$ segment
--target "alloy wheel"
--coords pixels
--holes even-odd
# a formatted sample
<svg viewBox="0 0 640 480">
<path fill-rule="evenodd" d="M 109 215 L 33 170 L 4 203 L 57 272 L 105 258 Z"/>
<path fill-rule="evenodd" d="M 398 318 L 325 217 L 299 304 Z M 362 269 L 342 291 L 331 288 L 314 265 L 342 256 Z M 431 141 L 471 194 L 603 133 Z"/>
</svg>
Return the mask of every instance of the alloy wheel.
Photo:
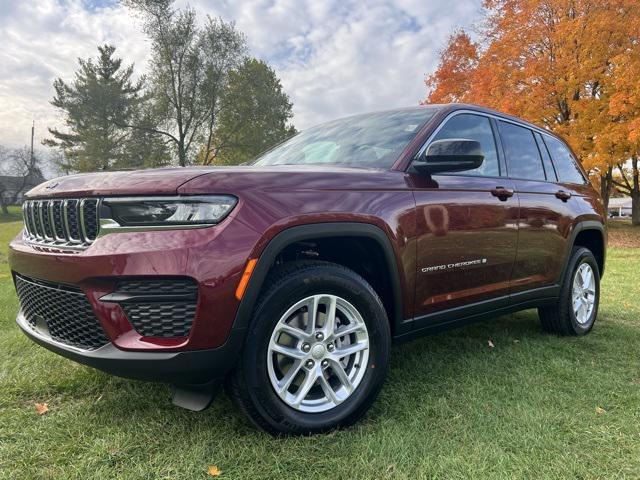
<svg viewBox="0 0 640 480">
<path fill-rule="evenodd" d="M 276 324 L 269 342 L 267 363 L 270 382 L 275 392 L 287 405 L 296 410 L 311 413 L 324 412 L 336 407 L 350 397 L 362 381 L 367 365 L 369 354 L 369 337 L 366 325 L 358 310 L 350 303 L 339 296 L 328 294 L 319 294 L 302 299 L 289 308 Z"/>
</svg>

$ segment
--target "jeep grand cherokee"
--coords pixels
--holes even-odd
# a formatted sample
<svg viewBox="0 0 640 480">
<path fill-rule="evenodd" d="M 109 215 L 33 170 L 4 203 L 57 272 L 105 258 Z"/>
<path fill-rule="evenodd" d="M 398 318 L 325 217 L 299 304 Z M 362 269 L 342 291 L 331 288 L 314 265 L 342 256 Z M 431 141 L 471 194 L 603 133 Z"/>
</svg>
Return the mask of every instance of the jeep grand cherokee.
<svg viewBox="0 0 640 480">
<path fill-rule="evenodd" d="M 544 330 L 565 336 L 589 333 L 596 319 L 606 246 L 603 205 L 568 146 L 557 136 L 519 119 L 470 105 L 434 105 L 354 116 L 310 128 L 268 151 L 247 167 L 185 168 L 75 175 L 51 180 L 30 191 L 23 206 L 25 229 L 10 245 L 10 262 L 20 305 L 17 324 L 34 342 L 78 362 L 124 377 L 173 383 L 173 403 L 194 410 L 205 409 L 222 383 L 248 419 L 271 433 L 311 433 L 351 424 L 363 415 L 381 389 L 387 370 L 390 344 L 490 316 L 536 307 Z"/>
</svg>

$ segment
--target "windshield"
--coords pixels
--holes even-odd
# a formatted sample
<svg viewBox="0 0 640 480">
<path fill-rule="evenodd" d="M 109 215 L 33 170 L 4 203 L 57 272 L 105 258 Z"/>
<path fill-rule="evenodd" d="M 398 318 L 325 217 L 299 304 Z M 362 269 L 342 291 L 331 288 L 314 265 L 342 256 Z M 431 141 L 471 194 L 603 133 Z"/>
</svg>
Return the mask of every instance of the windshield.
<svg viewBox="0 0 640 480">
<path fill-rule="evenodd" d="M 420 129 L 438 110 L 434 107 L 419 108 L 367 114 L 337 120 L 310 128 L 300 133 L 259 157 L 253 164 L 257 166 L 282 165 L 304 165 L 319 164 L 377 168 L 390 168 L 408 143 L 413 139 Z"/>
</svg>

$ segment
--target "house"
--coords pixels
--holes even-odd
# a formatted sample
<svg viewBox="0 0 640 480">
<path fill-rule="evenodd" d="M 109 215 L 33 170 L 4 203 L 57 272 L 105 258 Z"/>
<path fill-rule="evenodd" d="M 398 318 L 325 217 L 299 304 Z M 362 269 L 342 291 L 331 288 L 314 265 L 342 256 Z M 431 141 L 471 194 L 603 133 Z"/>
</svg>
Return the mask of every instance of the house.
<svg viewBox="0 0 640 480">
<path fill-rule="evenodd" d="M 25 193 L 46 180 L 39 172 L 31 174 L 26 177 L 14 176 L 0 176 L 0 204 L 21 204 Z"/>
<path fill-rule="evenodd" d="M 614 216 L 618 217 L 627 216 L 631 216 L 632 208 L 632 201 L 631 197 L 626 196 L 624 197 L 613 197 L 609 199 L 608 212 L 610 217 Z"/>
</svg>

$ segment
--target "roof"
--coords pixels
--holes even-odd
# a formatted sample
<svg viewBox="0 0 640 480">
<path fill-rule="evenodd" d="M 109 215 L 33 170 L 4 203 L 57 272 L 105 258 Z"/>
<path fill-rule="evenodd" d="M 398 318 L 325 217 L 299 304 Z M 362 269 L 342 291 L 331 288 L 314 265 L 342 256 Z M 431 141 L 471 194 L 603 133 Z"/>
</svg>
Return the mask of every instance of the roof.
<svg viewBox="0 0 640 480">
<path fill-rule="evenodd" d="M 609 200 L 609 208 L 614 207 L 631 208 L 632 204 L 632 200 L 631 197 L 611 197 Z"/>
<path fill-rule="evenodd" d="M 43 177 L 39 175 L 30 175 L 23 187 L 23 178 L 15 176 L 0 176 L 0 185 L 2 185 L 8 189 L 12 189 L 16 190 L 22 187 L 26 190 L 35 186 L 45 181 Z"/>
</svg>

